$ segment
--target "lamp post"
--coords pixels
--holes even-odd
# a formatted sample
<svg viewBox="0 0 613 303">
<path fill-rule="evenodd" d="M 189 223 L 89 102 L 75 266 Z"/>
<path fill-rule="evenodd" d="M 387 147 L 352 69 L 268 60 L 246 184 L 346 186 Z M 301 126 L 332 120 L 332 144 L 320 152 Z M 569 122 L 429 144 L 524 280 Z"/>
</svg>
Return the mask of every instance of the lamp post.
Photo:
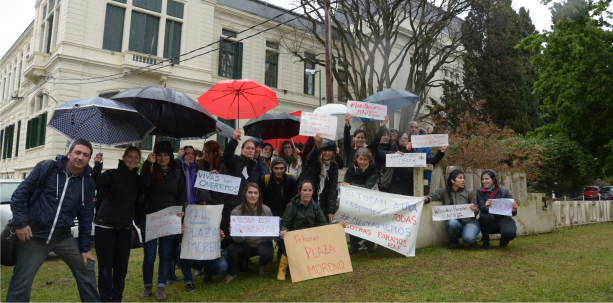
<svg viewBox="0 0 613 303">
<path fill-rule="evenodd" d="M 307 69 L 305 69 L 305 73 L 311 75 L 313 75 L 317 73 L 319 74 L 319 107 L 321 107 L 322 96 L 321 93 L 321 70 Z"/>
</svg>

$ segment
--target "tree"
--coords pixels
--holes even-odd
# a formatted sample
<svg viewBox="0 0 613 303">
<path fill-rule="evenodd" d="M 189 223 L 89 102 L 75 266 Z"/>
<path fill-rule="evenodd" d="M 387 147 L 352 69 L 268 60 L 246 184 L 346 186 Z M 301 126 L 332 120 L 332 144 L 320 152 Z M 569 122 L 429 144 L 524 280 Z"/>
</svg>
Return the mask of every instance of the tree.
<svg viewBox="0 0 613 303">
<path fill-rule="evenodd" d="M 540 79 L 534 84 L 534 94 L 542 96 L 545 118 L 555 117 L 555 123 L 541 127 L 538 131 L 541 136 L 562 135 L 584 147 L 594 158 L 595 163 L 604 168 L 589 172 L 594 179 L 604 174 L 609 176 L 613 175 L 613 126 L 610 122 L 613 109 L 613 68 L 610 63 L 613 56 L 613 33 L 609 30 L 610 26 L 604 15 L 612 0 L 588 1 L 582 15 L 557 19 L 553 32 L 546 31 L 529 37 L 522 41 L 521 48 L 534 52 L 532 62 Z"/>
</svg>

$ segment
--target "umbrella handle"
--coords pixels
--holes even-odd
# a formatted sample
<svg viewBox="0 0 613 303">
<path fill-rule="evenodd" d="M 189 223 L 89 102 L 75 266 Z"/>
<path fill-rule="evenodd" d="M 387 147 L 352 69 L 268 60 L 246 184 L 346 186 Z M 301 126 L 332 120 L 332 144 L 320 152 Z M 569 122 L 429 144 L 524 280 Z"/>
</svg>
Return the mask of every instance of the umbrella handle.
<svg viewBox="0 0 613 303">
<path fill-rule="evenodd" d="M 162 108 L 164 105 L 164 103 L 162 103 L 159 110 L 158 120 L 156 128 L 156 137 L 154 143 L 153 151 L 155 151 L 155 150 L 157 143 L 158 140 L 157 140 L 159 132 L 159 127 L 161 119 Z M 153 164 L 150 169 L 150 175 L 153 175 Z"/>
</svg>

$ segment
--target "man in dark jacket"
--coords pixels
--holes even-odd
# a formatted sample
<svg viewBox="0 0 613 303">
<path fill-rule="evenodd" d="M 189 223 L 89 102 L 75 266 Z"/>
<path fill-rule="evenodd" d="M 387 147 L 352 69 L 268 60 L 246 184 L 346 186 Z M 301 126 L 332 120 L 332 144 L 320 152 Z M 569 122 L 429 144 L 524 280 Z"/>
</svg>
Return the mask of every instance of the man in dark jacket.
<svg viewBox="0 0 613 303">
<path fill-rule="evenodd" d="M 46 160 L 39 162 L 14 193 L 10 202 L 17 235 L 20 241 L 17 242 L 17 260 L 7 293 L 6 302 L 30 301 L 31 286 L 37 271 L 46 259 L 49 252 L 54 251 L 70 268 L 76 280 L 81 300 L 85 302 L 99 302 L 100 298 L 96 288 L 95 259 L 90 250 L 91 233 L 95 202 L 95 182 L 90 175 L 92 170 L 89 164 L 92 152 L 92 145 L 87 140 L 79 139 L 72 144 L 67 156 L 57 155 L 56 161 Z M 71 233 L 71 228 L 74 224 L 75 216 L 79 221 L 79 238 L 77 243 Z M 42 189 L 41 195 L 35 194 Z"/>
</svg>

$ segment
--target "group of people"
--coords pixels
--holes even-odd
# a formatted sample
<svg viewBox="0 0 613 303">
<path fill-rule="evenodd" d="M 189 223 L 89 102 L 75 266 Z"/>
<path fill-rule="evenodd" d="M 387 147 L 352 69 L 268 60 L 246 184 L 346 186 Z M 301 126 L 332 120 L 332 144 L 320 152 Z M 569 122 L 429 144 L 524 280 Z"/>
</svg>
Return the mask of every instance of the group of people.
<svg viewBox="0 0 613 303">
<path fill-rule="evenodd" d="M 53 251 L 69 265 L 76 279 L 82 301 L 122 301 L 127 272 L 134 224 L 140 229 L 142 240 L 146 240 L 146 215 L 172 206 L 205 205 L 223 205 L 220 232 L 222 256 L 211 261 L 180 259 L 181 235 L 165 236 L 143 243 L 144 259 L 142 263 L 143 288 L 140 299 L 155 295 L 158 301 L 166 301 L 165 285 L 182 280 L 174 274 L 180 267 L 187 292 L 195 291 L 194 275 L 203 274 L 205 283 L 211 281 L 214 275 L 225 274 L 223 283 L 232 282 L 241 271 L 250 271 L 251 258 L 259 255 L 259 275 L 266 275 L 268 266 L 274 259 L 274 242 L 277 246 L 278 280 L 285 280 L 288 261 L 283 240 L 286 232 L 336 223 L 334 215 L 338 208 L 339 170 L 347 167 L 342 184 L 413 197 L 413 170 L 409 167 L 386 167 L 386 154 L 426 152 L 428 164 L 437 164 L 444 156 L 447 147 L 443 147 L 432 157 L 429 150 L 412 149 L 411 136 L 420 134 L 417 122 L 410 122 L 405 133 L 387 129 L 387 116 L 371 143 L 367 145 L 365 131 L 359 128 L 351 134 L 351 115 L 347 113 L 344 134 L 344 162 L 335 141 L 325 139 L 320 135 L 310 137 L 303 146 L 296 146 L 290 141 L 283 142 L 277 150 L 256 137 L 241 141 L 241 131 L 236 129 L 223 151 L 217 141 L 207 141 L 200 151 L 191 146 L 183 146 L 175 159 L 172 143 L 159 140 L 138 171 L 142 156 L 138 147 L 128 147 L 116 167 L 103 172 L 103 154 L 96 154 L 93 169 L 89 164 L 93 152 L 91 144 L 83 139 L 75 140 L 66 156 L 58 155 L 56 160 L 40 161 L 12 196 L 11 203 L 18 238 L 17 261 L 7 294 L 7 301 L 29 301 L 33 279 L 49 252 Z M 476 248 L 476 236 L 482 231 L 483 247 L 489 249 L 489 233 L 502 234 L 501 246 L 505 247 L 515 236 L 516 227 L 513 218 L 489 214 L 490 199 L 510 197 L 509 191 L 499 185 L 494 171 L 486 170 L 482 176 L 483 187 L 472 194 L 465 186 L 463 172 L 454 170 L 448 178 L 446 187 L 424 196 L 424 202 L 441 201 L 446 205 L 471 204 L 471 209 L 481 217 L 448 221 L 447 228 L 453 250 L 460 239 Z M 231 236 L 230 216 L 276 216 L 281 218 L 279 238 Z M 194 186 L 198 170 L 241 178 L 239 194 L 235 195 L 199 189 Z M 350 236 L 350 254 L 357 254 L 362 247 L 370 253 L 376 252 L 374 243 Z M 98 267 L 98 284 L 94 267 L 95 260 L 90 247 L 92 223 L 95 229 L 95 244 Z M 78 220 L 78 241 L 70 235 L 75 216 Z M 153 284 L 154 262 L 159 257 L 157 284 Z M 514 216 L 518 206 L 514 203 Z M 240 143 L 240 153 L 235 153 Z"/>
</svg>

